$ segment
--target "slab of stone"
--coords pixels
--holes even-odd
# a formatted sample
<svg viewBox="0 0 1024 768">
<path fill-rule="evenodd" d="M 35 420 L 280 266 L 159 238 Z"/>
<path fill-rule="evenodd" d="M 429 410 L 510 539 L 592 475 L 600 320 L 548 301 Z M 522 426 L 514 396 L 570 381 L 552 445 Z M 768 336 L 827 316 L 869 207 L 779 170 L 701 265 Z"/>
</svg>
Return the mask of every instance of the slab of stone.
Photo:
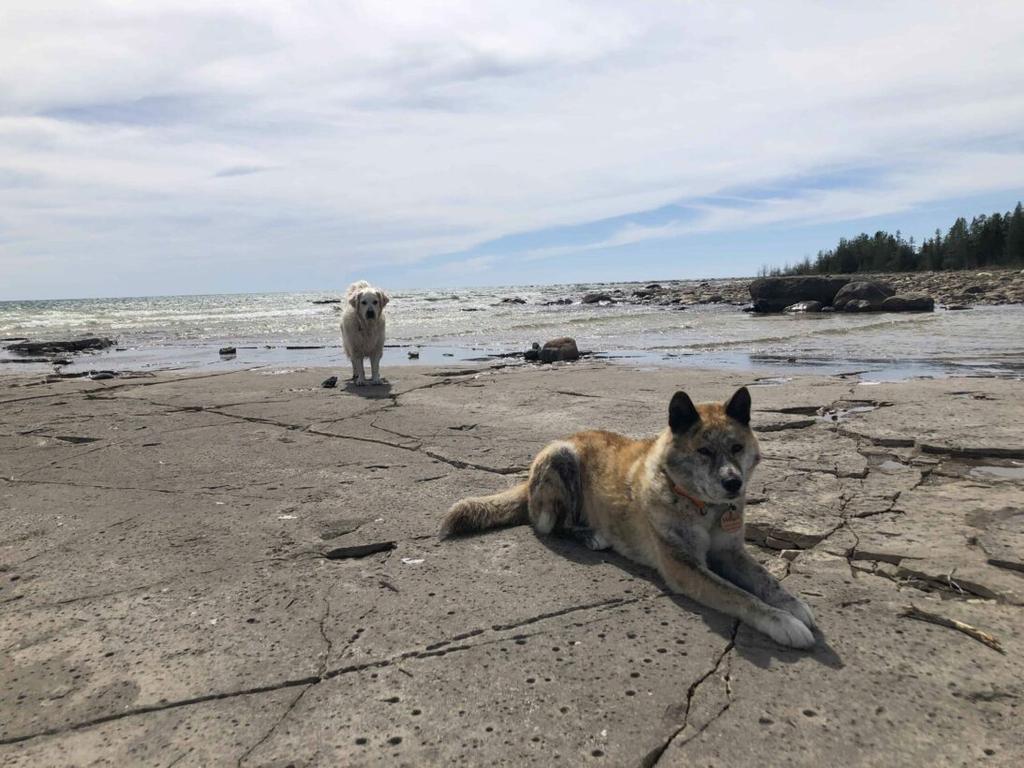
<svg viewBox="0 0 1024 768">
<path fill-rule="evenodd" d="M 1019 678 L 1016 618 L 1021 572 L 1000 563 L 1017 544 L 1018 481 L 977 475 L 977 457 L 925 452 L 927 444 L 982 447 L 991 436 L 1013 446 L 1014 385 L 981 379 L 861 386 L 844 378 L 797 378 L 751 388 L 764 459 L 750 488 L 748 535 L 768 548 L 750 548 L 817 610 L 825 640 L 812 654 L 787 651 L 714 611 L 666 596 L 655 574 L 621 559 L 517 528 L 441 543 L 434 537 L 442 513 L 459 497 L 506 489 L 545 441 L 594 426 L 643 437 L 663 428 L 670 394 L 683 388 L 697 400 L 722 399 L 761 374 L 646 369 L 589 361 L 554 367 L 385 370 L 393 386 L 373 395 L 319 388 L 327 369 L 44 383 L 22 375 L 0 379 L 0 385 L 0 622 L 0 760 L 7 764 L 428 764 L 462 759 L 469 763 L 620 764 L 743 763 L 753 752 L 764 765 L 820 764 L 855 743 L 857 759 L 875 764 L 929 760 L 955 729 L 957 761 L 1017 764 L 1024 757 L 1010 729 Z M 993 632 L 1008 646 L 1004 657 L 957 632 L 897 617 L 909 601 Z M 870 401 L 893 404 L 819 424 L 818 409 Z M 365 555 L 325 559 L 329 551 Z"/>
<path fill-rule="evenodd" d="M 940 756 L 944 765 L 1014 765 L 1022 753 L 1011 712 L 1024 692 L 1021 683 L 1019 607 L 911 597 L 883 578 L 851 578 L 845 560 L 824 555 L 803 557 L 795 570 L 813 569 L 815 588 L 825 596 L 811 599 L 828 641 L 813 653 L 779 661 L 765 658 L 755 636 L 741 629 L 734 649 L 695 692 L 690 723 L 662 753 L 660 765 L 736 766 L 750 764 L 800 766 L 875 764 L 918 765 L 925 755 Z M 911 598 L 922 609 L 968 623 L 996 635 L 1008 650 L 1003 656 L 959 632 L 900 617 Z"/>
</svg>

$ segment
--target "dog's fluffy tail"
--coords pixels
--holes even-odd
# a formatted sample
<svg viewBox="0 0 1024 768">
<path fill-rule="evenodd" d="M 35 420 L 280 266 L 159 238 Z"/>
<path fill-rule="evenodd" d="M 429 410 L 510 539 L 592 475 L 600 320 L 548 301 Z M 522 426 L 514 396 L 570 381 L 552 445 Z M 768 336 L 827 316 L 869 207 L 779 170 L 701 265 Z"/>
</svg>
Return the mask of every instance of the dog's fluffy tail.
<svg viewBox="0 0 1024 768">
<path fill-rule="evenodd" d="M 484 497 L 476 497 L 463 499 L 452 506 L 444 518 L 439 534 L 440 538 L 477 532 L 493 528 L 525 524 L 529 522 L 528 509 L 528 484 L 524 482 L 516 486 L 500 493 Z"/>
</svg>

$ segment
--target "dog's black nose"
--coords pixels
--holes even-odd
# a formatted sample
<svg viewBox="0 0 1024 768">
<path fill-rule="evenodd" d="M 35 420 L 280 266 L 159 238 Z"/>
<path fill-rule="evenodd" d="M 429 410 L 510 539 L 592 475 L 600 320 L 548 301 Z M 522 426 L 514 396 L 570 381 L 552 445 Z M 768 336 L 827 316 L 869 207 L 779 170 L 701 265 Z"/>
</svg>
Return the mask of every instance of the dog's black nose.
<svg viewBox="0 0 1024 768">
<path fill-rule="evenodd" d="M 726 491 L 732 494 L 737 494 L 742 486 L 742 481 L 735 477 L 722 480 L 722 485 Z"/>
<path fill-rule="evenodd" d="M 375 318 L 375 314 L 373 310 L 368 310 L 365 316 L 369 319 L 373 319 Z"/>
</svg>

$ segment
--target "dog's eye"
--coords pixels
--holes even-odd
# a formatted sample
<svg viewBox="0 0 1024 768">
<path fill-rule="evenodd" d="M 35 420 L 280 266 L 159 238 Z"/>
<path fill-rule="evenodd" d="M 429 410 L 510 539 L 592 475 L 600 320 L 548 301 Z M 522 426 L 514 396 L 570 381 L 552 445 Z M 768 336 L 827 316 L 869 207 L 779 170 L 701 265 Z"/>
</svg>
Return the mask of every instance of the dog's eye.
<svg viewBox="0 0 1024 768">
<path fill-rule="evenodd" d="M 731 446 L 731 453 L 736 454 L 741 453 L 743 449 L 743 445 L 738 443 Z"/>
<path fill-rule="evenodd" d="M 701 455 L 709 458 L 713 456 L 713 452 L 710 448 L 704 447 L 698 448 L 698 453 Z"/>
</svg>

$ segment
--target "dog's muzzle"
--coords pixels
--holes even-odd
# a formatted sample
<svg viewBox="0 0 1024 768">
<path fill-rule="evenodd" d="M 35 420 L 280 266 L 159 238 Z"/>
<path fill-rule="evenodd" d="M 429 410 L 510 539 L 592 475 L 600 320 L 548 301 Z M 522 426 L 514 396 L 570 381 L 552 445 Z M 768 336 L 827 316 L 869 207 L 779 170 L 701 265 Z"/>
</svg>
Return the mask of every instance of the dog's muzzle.
<svg viewBox="0 0 1024 768">
<path fill-rule="evenodd" d="M 366 319 L 375 319 L 375 312 L 372 310 L 367 310 L 366 315 Z"/>
<path fill-rule="evenodd" d="M 722 486 L 731 497 L 737 496 L 742 486 L 742 481 L 741 479 L 733 477 L 722 480 Z"/>
</svg>

